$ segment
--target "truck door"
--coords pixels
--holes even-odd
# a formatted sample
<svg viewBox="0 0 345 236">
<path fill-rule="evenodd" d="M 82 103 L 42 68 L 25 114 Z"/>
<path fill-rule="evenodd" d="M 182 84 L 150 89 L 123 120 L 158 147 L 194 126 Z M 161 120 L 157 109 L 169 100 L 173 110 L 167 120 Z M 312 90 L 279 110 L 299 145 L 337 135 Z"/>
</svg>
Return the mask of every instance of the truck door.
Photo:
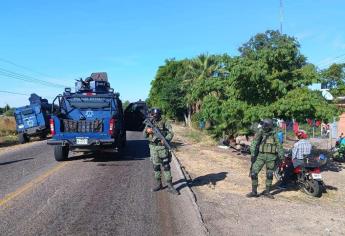
<svg viewBox="0 0 345 236">
<path fill-rule="evenodd" d="M 140 102 L 131 103 L 128 105 L 124 112 L 125 126 L 127 131 L 142 131 L 144 128 L 143 120 L 144 121 L 147 115 L 148 109 L 146 103 L 144 102 L 138 101 Z"/>
</svg>

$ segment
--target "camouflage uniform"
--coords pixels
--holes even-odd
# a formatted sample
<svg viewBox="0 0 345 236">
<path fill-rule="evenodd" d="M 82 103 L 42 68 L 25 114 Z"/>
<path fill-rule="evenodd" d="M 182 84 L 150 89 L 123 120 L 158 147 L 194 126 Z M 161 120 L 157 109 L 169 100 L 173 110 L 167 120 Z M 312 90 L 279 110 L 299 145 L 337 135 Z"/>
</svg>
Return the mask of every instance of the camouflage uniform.
<svg viewBox="0 0 345 236">
<path fill-rule="evenodd" d="M 169 151 L 154 134 L 147 134 L 147 125 L 144 130 L 144 137 L 148 139 L 150 143 L 149 142 L 150 153 L 150 157 L 153 163 L 154 175 L 156 180 L 161 180 L 161 166 L 162 164 L 164 176 L 167 183 L 172 181 L 172 177 L 170 168 L 171 154 Z M 162 119 L 163 120 L 157 121 L 153 121 L 153 123 L 161 132 L 167 141 L 170 142 L 173 137 L 173 132 L 170 123 Z"/>
<path fill-rule="evenodd" d="M 282 145 L 279 141 L 277 135 L 276 131 L 265 131 L 261 128 L 256 135 L 251 145 L 252 158 L 256 158 L 256 159 L 252 166 L 251 173 L 252 184 L 253 192 L 256 192 L 258 185 L 258 175 L 265 164 L 266 166 L 266 193 L 269 193 L 272 184 L 273 178 L 273 174 L 275 166 L 276 161 L 278 157 L 283 158 L 284 152 Z"/>
</svg>

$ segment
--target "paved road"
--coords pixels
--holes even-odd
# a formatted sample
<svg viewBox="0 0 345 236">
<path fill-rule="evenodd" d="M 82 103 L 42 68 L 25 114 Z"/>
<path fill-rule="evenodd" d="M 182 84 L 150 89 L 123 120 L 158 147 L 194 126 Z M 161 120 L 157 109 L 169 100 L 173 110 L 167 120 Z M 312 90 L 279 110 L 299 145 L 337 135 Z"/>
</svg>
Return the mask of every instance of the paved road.
<svg viewBox="0 0 345 236">
<path fill-rule="evenodd" d="M 202 235 L 203 233 L 189 198 L 185 193 L 186 189 L 181 189 L 181 196 L 172 196 L 164 190 L 156 194 L 149 191 L 153 183 L 152 173 L 147 144 L 141 137 L 140 133 L 131 132 L 127 134 L 128 140 L 128 146 L 121 155 L 110 153 L 103 153 L 96 155 L 90 155 L 74 154 L 70 161 L 58 163 L 54 160 L 52 147 L 47 145 L 44 141 L 29 144 L 6 151 L 0 152 L 0 235 Z M 174 179 L 180 183 L 184 180 Z"/>
</svg>

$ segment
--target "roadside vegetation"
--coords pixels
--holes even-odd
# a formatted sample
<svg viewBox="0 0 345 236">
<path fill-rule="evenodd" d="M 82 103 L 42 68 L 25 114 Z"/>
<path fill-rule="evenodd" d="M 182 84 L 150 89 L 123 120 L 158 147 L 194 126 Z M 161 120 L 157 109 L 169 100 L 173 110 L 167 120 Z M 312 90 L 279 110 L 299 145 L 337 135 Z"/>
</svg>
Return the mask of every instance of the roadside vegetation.
<svg viewBox="0 0 345 236">
<path fill-rule="evenodd" d="M 16 126 L 14 117 L 2 116 L 0 118 L 0 147 L 3 145 L 7 145 L 16 143 L 17 141 L 16 130 Z"/>
<path fill-rule="evenodd" d="M 344 64 L 333 64 L 327 69 L 321 71 L 314 65 L 308 62 L 306 57 L 300 52 L 300 45 L 296 38 L 272 30 L 257 34 L 239 48 L 239 55 L 233 56 L 226 54 L 218 55 L 202 54 L 196 57 L 179 60 L 175 59 L 167 59 L 164 64 L 158 68 L 155 78 L 152 82 L 148 102 L 150 106 L 160 107 L 169 118 L 185 122 L 189 126 L 197 126 L 201 123 L 206 123 L 205 127 L 213 136 L 218 137 L 224 134 L 233 135 L 250 132 L 251 125 L 263 118 L 280 118 L 286 120 L 294 119 L 300 122 L 305 122 L 307 118 L 330 122 L 341 113 L 334 103 L 326 100 L 319 91 L 314 91 L 308 88 L 314 83 L 325 83 L 331 85 L 332 91 L 336 95 L 344 94 L 345 90 L 344 76 Z"/>
<path fill-rule="evenodd" d="M 0 116 L 13 116 L 13 112 L 14 108 L 12 108 L 7 104 L 6 106 L 2 108 L 0 106 Z"/>
</svg>

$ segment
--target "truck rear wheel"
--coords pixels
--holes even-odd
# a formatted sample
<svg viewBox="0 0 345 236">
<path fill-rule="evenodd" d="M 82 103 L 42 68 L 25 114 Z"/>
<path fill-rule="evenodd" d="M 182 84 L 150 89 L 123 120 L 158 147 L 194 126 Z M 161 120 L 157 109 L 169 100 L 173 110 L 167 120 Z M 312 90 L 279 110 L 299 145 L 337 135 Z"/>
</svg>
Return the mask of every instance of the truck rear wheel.
<svg viewBox="0 0 345 236">
<path fill-rule="evenodd" d="M 47 138 L 47 134 L 45 133 L 43 133 L 39 135 L 39 137 L 42 141 L 43 140 Z"/>
<path fill-rule="evenodd" d="M 63 161 L 67 160 L 68 156 L 69 150 L 68 146 L 55 146 L 54 151 L 55 160 L 61 162 L 59 161 Z"/>
<path fill-rule="evenodd" d="M 23 144 L 29 141 L 29 139 L 25 133 L 19 133 L 18 138 L 19 143 L 22 144 Z"/>
</svg>

